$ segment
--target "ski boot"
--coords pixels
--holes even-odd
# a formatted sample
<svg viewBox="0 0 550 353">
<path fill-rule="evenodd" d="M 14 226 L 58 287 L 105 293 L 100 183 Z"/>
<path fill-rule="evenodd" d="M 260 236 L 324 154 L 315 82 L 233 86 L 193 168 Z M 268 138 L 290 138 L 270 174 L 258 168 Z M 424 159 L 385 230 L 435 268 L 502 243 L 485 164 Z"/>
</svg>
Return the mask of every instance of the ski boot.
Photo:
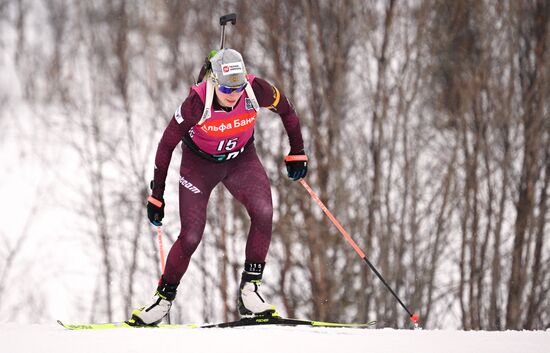
<svg viewBox="0 0 550 353">
<path fill-rule="evenodd" d="M 135 326 L 154 326 L 161 322 L 162 319 L 169 313 L 172 303 L 176 296 L 177 285 L 170 285 L 166 283 L 165 284 L 162 279 L 153 298 L 154 302 L 147 307 L 142 307 L 133 311 L 131 318 L 126 322 L 130 325 Z"/>
<path fill-rule="evenodd" d="M 245 266 L 245 270 L 242 274 L 239 293 L 238 304 L 238 308 L 241 318 L 262 317 L 267 317 L 276 316 L 276 308 L 272 305 L 266 302 L 260 294 L 259 289 L 261 282 L 264 264 L 252 263 L 251 264 L 247 263 Z"/>
</svg>

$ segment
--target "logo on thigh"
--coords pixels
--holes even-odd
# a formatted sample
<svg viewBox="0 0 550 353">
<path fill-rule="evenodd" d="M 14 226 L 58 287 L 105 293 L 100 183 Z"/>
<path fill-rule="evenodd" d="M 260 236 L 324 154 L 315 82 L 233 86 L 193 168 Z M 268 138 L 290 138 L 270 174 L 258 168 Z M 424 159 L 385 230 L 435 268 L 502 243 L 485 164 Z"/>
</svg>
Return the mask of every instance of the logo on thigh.
<svg viewBox="0 0 550 353">
<path fill-rule="evenodd" d="M 202 191 L 190 182 L 186 180 L 183 176 L 180 176 L 179 182 L 181 186 L 182 186 L 187 189 L 193 193 L 197 194 L 202 192 Z"/>
</svg>

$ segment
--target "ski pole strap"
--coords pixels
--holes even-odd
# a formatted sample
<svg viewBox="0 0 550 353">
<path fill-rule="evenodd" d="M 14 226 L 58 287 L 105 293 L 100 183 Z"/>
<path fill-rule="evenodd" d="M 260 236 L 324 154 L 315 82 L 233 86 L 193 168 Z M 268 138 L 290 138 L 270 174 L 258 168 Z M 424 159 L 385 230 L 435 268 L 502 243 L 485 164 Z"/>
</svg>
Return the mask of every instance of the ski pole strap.
<svg viewBox="0 0 550 353">
<path fill-rule="evenodd" d="M 149 196 L 147 200 L 147 201 L 156 206 L 160 208 L 161 206 L 162 208 L 163 203 L 152 196 Z"/>
<path fill-rule="evenodd" d="M 285 161 L 288 162 L 304 161 L 308 161 L 308 159 L 307 155 L 289 155 L 285 157 Z M 303 183 L 304 187 L 306 186 Z M 310 188 L 308 191 L 311 190 Z M 307 191 L 307 188 L 306 189 Z"/>
</svg>

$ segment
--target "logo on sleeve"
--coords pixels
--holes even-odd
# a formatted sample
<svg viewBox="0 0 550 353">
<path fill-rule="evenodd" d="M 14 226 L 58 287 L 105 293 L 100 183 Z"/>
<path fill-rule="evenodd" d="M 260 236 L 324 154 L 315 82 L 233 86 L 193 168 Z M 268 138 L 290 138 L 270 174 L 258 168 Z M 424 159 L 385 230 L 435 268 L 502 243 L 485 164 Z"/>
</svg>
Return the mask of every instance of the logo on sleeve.
<svg viewBox="0 0 550 353">
<path fill-rule="evenodd" d="M 181 124 L 184 120 L 181 113 L 181 106 L 175 111 L 174 116 L 175 120 L 179 123 L 177 124 Z"/>
</svg>

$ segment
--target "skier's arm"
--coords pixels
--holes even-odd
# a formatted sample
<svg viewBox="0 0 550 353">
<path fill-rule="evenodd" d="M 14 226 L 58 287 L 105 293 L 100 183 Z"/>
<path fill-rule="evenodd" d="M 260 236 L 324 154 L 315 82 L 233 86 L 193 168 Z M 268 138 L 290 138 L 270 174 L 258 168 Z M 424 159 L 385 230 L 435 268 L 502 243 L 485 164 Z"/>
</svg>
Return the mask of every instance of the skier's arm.
<svg viewBox="0 0 550 353">
<path fill-rule="evenodd" d="M 285 129 L 289 138 L 291 153 L 303 152 L 304 148 L 299 119 L 293 107 L 285 96 L 283 92 L 279 91 L 277 88 L 261 78 L 255 78 L 252 84 L 253 89 L 260 106 L 270 109 L 280 115 Z"/>
<path fill-rule="evenodd" d="M 308 159 L 305 153 L 299 120 L 297 115 L 293 107 L 288 100 L 285 95 L 276 88 L 264 80 L 256 78 L 253 82 L 253 88 L 260 107 L 266 107 L 279 114 L 282 120 L 289 139 L 291 149 L 289 154 L 285 159 L 288 177 L 296 181 L 307 176 L 307 169 Z"/>
<path fill-rule="evenodd" d="M 163 198 L 165 187 L 166 178 L 173 151 L 177 145 L 181 142 L 183 137 L 199 120 L 204 106 L 198 95 L 193 91 L 176 111 L 165 130 L 158 146 L 155 159 L 155 163 L 152 196 L 159 200 Z"/>
<path fill-rule="evenodd" d="M 180 133 L 177 122 L 174 117 L 172 117 L 162 136 L 157 148 L 155 159 L 154 175 L 152 187 L 153 187 L 152 194 L 157 200 L 162 200 L 165 188 L 165 182 L 173 151 L 181 140 Z"/>
</svg>

